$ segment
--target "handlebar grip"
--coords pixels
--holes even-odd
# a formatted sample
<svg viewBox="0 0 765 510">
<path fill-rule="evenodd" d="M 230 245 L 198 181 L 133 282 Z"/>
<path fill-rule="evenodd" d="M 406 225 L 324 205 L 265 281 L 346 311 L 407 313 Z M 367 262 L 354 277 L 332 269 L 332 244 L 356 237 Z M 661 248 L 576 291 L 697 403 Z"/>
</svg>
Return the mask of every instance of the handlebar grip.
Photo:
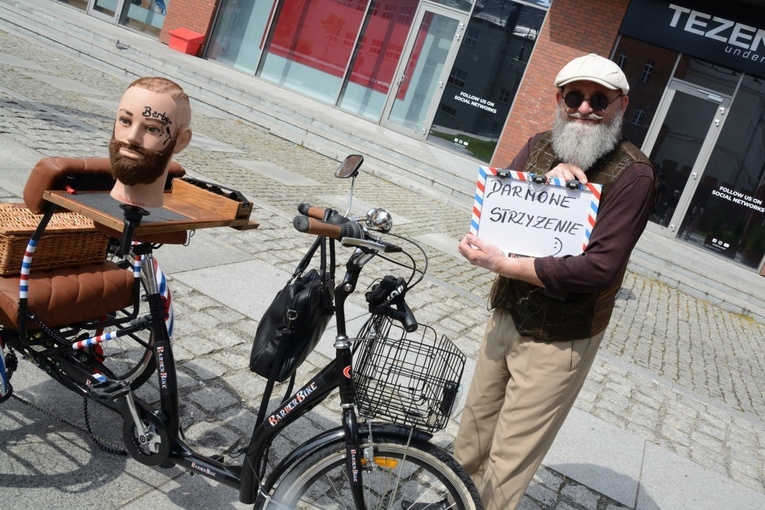
<svg viewBox="0 0 765 510">
<path fill-rule="evenodd" d="M 293 225 L 295 229 L 301 232 L 336 239 L 342 239 L 342 226 L 324 222 L 311 217 L 303 216 L 296 216 L 293 221 Z"/>
<path fill-rule="evenodd" d="M 306 203 L 302 203 L 298 205 L 298 210 L 302 215 L 335 224 L 341 224 L 349 222 L 351 220 L 334 210 L 315 206 Z"/>
<path fill-rule="evenodd" d="M 322 220 L 325 215 L 325 209 L 305 203 L 298 204 L 298 212 L 303 215 L 308 217 L 317 219 Z"/>
<path fill-rule="evenodd" d="M 296 216 L 293 220 L 293 225 L 298 231 L 315 235 L 341 240 L 347 237 L 361 239 L 365 239 L 365 234 L 363 228 L 357 222 L 350 222 L 339 224 L 325 222 L 317 219 L 304 216 Z"/>
</svg>

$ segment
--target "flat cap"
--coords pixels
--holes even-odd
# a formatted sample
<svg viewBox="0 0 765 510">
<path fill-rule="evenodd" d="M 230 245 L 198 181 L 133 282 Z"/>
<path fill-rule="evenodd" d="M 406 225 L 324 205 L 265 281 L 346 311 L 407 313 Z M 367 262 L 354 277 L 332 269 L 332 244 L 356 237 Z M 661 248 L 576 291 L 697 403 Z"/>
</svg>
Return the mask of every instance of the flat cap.
<svg viewBox="0 0 765 510">
<path fill-rule="evenodd" d="M 629 85 L 626 77 L 617 64 L 610 60 L 595 54 L 588 54 L 588 55 L 576 58 L 564 66 L 558 74 L 554 83 L 556 87 L 561 88 L 570 83 L 577 81 L 589 81 L 597 83 L 611 90 L 620 90 L 622 94 L 627 95 L 629 91 Z"/>
</svg>

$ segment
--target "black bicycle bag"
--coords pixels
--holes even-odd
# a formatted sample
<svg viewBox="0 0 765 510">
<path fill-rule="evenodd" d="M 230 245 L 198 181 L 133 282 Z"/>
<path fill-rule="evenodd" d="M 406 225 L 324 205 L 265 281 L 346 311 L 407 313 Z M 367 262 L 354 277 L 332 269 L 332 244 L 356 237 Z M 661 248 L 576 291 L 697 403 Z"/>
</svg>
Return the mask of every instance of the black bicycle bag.
<svg viewBox="0 0 765 510">
<path fill-rule="evenodd" d="M 260 321 L 254 338 L 250 361 L 250 370 L 262 376 L 282 382 L 290 378 L 313 350 L 324 332 L 334 312 L 332 281 L 331 271 L 327 271 L 326 256 L 326 238 L 318 237 L 283 289 L 279 291 Z M 305 271 L 318 247 L 321 247 L 321 268 Z"/>
</svg>

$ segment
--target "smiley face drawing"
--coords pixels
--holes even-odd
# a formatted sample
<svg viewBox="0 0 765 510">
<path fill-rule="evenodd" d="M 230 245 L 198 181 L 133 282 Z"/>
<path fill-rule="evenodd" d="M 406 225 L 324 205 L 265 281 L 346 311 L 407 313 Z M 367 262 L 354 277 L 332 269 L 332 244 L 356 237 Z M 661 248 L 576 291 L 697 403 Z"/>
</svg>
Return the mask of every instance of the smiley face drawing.
<svg viewBox="0 0 765 510">
<path fill-rule="evenodd" d="M 560 238 L 556 237 L 554 237 L 553 246 L 553 251 L 552 256 L 557 256 L 563 249 L 563 244 Z"/>
</svg>

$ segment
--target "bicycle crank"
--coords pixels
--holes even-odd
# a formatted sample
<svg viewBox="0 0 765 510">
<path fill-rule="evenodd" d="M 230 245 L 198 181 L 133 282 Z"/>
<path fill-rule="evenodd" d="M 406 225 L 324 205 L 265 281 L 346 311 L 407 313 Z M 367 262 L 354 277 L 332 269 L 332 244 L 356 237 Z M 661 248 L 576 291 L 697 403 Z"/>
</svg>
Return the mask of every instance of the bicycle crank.
<svg viewBox="0 0 765 510">
<path fill-rule="evenodd" d="M 157 415 L 141 407 L 135 407 L 135 419 L 125 419 L 123 423 L 123 439 L 127 450 L 133 458 L 144 465 L 153 466 L 160 465 L 167 461 L 171 450 L 170 440 L 165 425 Z"/>
</svg>

